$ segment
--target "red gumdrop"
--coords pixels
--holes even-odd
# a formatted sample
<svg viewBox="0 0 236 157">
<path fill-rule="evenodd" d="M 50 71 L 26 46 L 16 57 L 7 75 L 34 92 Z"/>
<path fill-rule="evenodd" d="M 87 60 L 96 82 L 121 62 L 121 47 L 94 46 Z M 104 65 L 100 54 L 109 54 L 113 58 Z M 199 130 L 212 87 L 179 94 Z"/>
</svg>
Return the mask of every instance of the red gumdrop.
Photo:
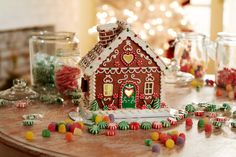
<svg viewBox="0 0 236 157">
<path fill-rule="evenodd" d="M 184 133 L 180 133 L 179 136 L 180 137 L 181 137 L 185 140 L 186 139 L 186 135 Z"/>
<path fill-rule="evenodd" d="M 51 132 L 55 132 L 56 131 L 57 123 L 53 122 L 48 125 L 48 130 Z"/>
<path fill-rule="evenodd" d="M 82 127 L 80 123 L 73 123 L 70 127 L 70 132 L 72 132 L 73 133 L 75 128 L 83 129 L 82 128 Z"/>
<path fill-rule="evenodd" d="M 210 133 L 212 132 L 212 125 L 210 124 L 205 124 L 205 132 Z"/>
<path fill-rule="evenodd" d="M 186 126 L 192 126 L 193 124 L 193 122 L 191 118 L 187 118 L 186 121 Z"/>
<path fill-rule="evenodd" d="M 72 133 L 71 132 L 67 132 L 65 135 L 65 139 L 69 142 L 72 141 Z"/>
<path fill-rule="evenodd" d="M 178 137 L 178 135 L 177 134 L 173 134 L 172 136 L 171 134 L 171 138 L 176 144 L 176 141 Z"/>
<path fill-rule="evenodd" d="M 171 136 L 167 135 L 168 136 L 164 136 L 164 137 L 160 139 L 160 142 L 163 144 L 165 144 L 168 139 L 171 139 Z"/>
</svg>

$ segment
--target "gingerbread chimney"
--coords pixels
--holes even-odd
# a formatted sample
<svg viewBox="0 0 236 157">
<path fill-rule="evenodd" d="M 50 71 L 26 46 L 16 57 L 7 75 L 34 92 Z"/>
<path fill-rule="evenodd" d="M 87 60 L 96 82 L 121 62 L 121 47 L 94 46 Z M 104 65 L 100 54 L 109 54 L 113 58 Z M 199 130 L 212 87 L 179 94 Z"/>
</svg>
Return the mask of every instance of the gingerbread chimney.
<svg viewBox="0 0 236 157">
<path fill-rule="evenodd" d="M 100 39 L 99 43 L 105 48 L 118 34 L 120 30 L 120 28 L 118 24 L 116 23 L 109 23 L 111 24 L 106 24 L 97 26 L 97 30 L 99 33 L 99 39 Z"/>
</svg>

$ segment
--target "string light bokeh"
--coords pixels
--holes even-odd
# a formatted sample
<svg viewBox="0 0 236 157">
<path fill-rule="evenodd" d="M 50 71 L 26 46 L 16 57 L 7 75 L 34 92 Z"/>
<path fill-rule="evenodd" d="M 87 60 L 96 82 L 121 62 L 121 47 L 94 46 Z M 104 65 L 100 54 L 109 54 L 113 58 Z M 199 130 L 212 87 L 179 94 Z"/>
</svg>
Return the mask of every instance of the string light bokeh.
<svg viewBox="0 0 236 157">
<path fill-rule="evenodd" d="M 175 38 L 178 32 L 191 30 L 191 26 L 184 16 L 184 12 L 183 8 L 177 0 L 98 0 L 97 11 L 96 15 L 98 24 L 102 24 L 115 22 L 118 20 L 124 20 L 131 25 L 133 30 L 143 39 L 148 41 L 153 47 L 157 54 L 163 55 L 165 51 L 169 49 L 169 41 Z M 96 33 L 96 25 L 88 30 L 89 34 L 93 34 Z"/>
</svg>

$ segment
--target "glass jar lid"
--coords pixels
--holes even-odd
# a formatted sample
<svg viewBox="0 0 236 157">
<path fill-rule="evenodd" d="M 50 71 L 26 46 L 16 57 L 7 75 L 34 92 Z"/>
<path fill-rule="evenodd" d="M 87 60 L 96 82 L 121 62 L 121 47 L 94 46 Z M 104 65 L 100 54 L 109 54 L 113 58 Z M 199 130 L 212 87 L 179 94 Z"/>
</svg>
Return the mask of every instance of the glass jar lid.
<svg viewBox="0 0 236 157">
<path fill-rule="evenodd" d="M 13 80 L 13 86 L 10 88 L 0 92 L 0 97 L 1 99 L 5 99 L 11 101 L 15 101 L 25 99 L 34 99 L 38 97 L 38 94 L 30 88 L 27 86 L 26 81 L 20 79 L 17 79 Z"/>
</svg>

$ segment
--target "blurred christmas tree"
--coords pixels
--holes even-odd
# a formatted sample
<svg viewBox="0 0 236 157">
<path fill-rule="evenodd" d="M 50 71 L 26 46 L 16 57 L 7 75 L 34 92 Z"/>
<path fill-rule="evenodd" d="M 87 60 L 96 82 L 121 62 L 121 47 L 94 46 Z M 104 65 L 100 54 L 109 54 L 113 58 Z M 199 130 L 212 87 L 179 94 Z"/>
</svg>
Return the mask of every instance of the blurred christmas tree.
<svg viewBox="0 0 236 157">
<path fill-rule="evenodd" d="M 190 31 L 191 27 L 187 20 L 184 17 L 184 13 L 183 6 L 188 5 L 190 0 L 98 0 L 97 12 L 96 17 L 97 15 L 98 24 L 102 24 L 112 22 L 116 22 L 116 20 L 124 20 L 128 23 L 132 25 L 133 30 L 138 34 L 145 40 L 149 42 L 159 55 L 163 55 L 164 52 L 167 52 L 166 56 L 172 56 L 167 53 L 173 53 L 173 47 L 171 50 L 170 45 L 171 41 L 176 37 L 177 32 Z M 89 30 L 89 33 L 92 34 L 97 31 L 95 26 Z"/>
</svg>

